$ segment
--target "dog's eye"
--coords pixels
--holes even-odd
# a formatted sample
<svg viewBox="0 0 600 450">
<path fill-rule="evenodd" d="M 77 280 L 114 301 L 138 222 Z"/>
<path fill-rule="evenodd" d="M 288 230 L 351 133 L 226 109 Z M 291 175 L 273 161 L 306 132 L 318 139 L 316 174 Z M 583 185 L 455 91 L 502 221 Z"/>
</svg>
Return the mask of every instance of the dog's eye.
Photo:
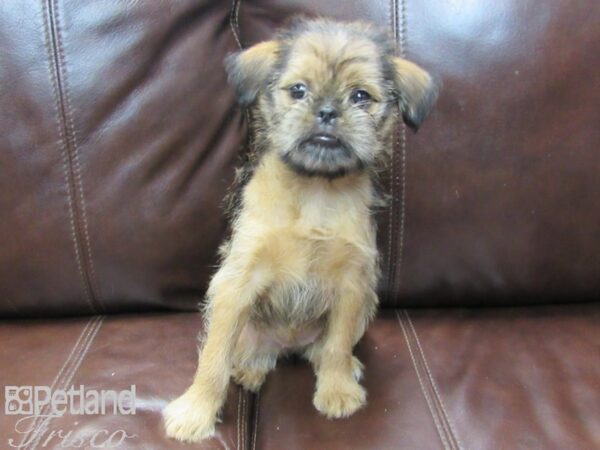
<svg viewBox="0 0 600 450">
<path fill-rule="evenodd" d="M 359 90 L 356 90 L 351 94 L 350 99 L 353 103 L 364 103 L 370 100 L 371 98 L 370 94 L 366 91 L 361 89 L 357 89 Z"/>
<path fill-rule="evenodd" d="M 307 92 L 307 86 L 301 83 L 297 83 L 289 88 L 290 94 L 292 98 L 298 100 L 302 99 L 306 96 Z"/>
</svg>

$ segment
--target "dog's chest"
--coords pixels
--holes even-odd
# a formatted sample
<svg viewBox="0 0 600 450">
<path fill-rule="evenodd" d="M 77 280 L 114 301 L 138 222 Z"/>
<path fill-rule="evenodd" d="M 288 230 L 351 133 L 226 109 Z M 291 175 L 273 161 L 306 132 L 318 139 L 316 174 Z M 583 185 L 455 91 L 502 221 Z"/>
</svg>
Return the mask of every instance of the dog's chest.
<svg viewBox="0 0 600 450">
<path fill-rule="evenodd" d="M 302 329 L 308 325 L 316 322 L 325 316 L 331 302 L 332 292 L 319 280 L 315 278 L 311 278 L 295 282 L 289 279 L 281 279 L 270 287 L 257 304 L 256 311 L 256 318 L 276 328 L 281 327 Z"/>
<path fill-rule="evenodd" d="M 353 191 L 332 188 L 326 182 L 317 180 L 304 184 L 302 189 L 284 189 L 273 181 L 273 177 L 260 177 L 250 184 L 247 196 L 247 213 L 250 220 L 244 223 L 252 223 L 246 236 L 252 236 L 254 245 L 259 249 L 256 258 L 261 275 L 268 276 L 267 285 L 253 312 L 253 320 L 260 323 L 279 337 L 284 336 L 287 341 L 305 341 L 306 334 L 314 338 L 322 328 L 331 304 L 342 281 L 352 269 L 371 256 L 369 249 L 373 247 L 372 230 L 368 205 L 368 189 Z"/>
<path fill-rule="evenodd" d="M 336 284 L 348 261 L 344 255 L 344 249 L 349 245 L 328 226 L 327 220 L 292 224 L 288 227 L 282 227 L 275 231 L 271 239 L 273 260 L 271 266 L 275 273 L 273 280 L 258 303 L 255 313 L 255 318 L 267 324 L 280 335 L 291 336 L 301 335 L 304 329 L 319 328 L 328 311 L 336 289 Z"/>
</svg>

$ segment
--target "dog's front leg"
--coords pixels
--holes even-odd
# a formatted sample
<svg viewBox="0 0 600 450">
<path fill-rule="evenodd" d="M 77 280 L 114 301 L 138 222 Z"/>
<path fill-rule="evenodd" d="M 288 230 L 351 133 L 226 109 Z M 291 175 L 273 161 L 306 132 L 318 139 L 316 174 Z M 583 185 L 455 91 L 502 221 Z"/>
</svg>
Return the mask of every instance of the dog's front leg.
<svg viewBox="0 0 600 450">
<path fill-rule="evenodd" d="M 347 285 L 342 285 L 330 311 L 325 334 L 319 343 L 318 342 L 309 357 L 315 369 L 317 377 L 317 384 L 313 402 L 316 408 L 323 414 L 330 418 L 347 417 L 366 404 L 366 391 L 358 382 L 362 369 L 362 364 L 351 354 L 356 341 L 363 335 L 369 314 L 365 303 L 369 297 L 365 292 L 350 281 Z"/>
<path fill-rule="evenodd" d="M 184 394 L 168 405 L 164 412 L 165 426 L 167 435 L 182 441 L 196 442 L 214 435 L 216 421 L 225 399 L 231 372 L 231 356 L 236 342 L 243 327 L 246 323 L 253 304 L 260 291 L 262 285 L 249 267 L 244 267 L 241 271 L 225 263 L 212 280 L 208 293 L 208 328 L 204 345 L 200 353 L 198 367 L 192 384 Z"/>
</svg>

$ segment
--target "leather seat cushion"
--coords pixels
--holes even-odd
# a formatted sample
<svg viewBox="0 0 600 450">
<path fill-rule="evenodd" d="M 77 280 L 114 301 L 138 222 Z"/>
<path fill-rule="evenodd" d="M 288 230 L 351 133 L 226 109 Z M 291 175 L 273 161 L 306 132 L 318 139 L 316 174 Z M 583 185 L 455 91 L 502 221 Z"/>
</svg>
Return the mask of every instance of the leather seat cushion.
<svg viewBox="0 0 600 450">
<path fill-rule="evenodd" d="M 97 442 L 104 442 L 109 434 L 122 430 L 135 437 L 123 441 L 119 449 L 182 449 L 245 448 L 244 442 L 249 440 L 249 395 L 236 386 L 231 385 L 224 411 L 214 439 L 193 445 L 180 444 L 166 437 L 162 425 L 160 412 L 167 402 L 182 393 L 191 382 L 197 363 L 196 337 L 202 325 L 200 314 L 182 313 L 162 315 L 116 316 L 53 320 L 6 321 L 0 324 L 0 368 L 0 384 L 20 386 L 54 386 L 56 390 L 84 385 L 86 389 L 122 391 L 136 385 L 136 413 L 132 415 L 67 415 L 51 419 L 40 439 L 26 438 L 33 445 L 24 447 L 28 450 L 35 448 L 62 449 L 59 437 L 54 437 L 44 446 L 52 431 L 73 431 L 72 439 L 82 439 L 89 449 L 91 439 L 98 433 Z M 8 448 L 7 440 L 13 438 L 16 445 L 22 443 L 25 435 L 15 432 L 16 421 L 24 416 L 0 414 L 0 448 Z"/>
<path fill-rule="evenodd" d="M 349 419 L 332 421 L 319 416 L 311 402 L 315 381 L 311 369 L 305 364 L 288 364 L 271 373 L 257 403 L 256 449 L 306 449 L 310 448 L 343 449 L 495 449 L 598 449 L 600 441 L 600 305 L 479 310 L 433 310 L 388 312 L 376 321 L 358 347 L 357 353 L 366 366 L 364 382 L 368 390 L 368 406 Z"/>
<path fill-rule="evenodd" d="M 258 398 L 232 385 L 215 439 L 196 445 L 180 445 L 165 437 L 159 414 L 168 401 L 183 392 L 192 379 L 197 360 L 196 337 L 202 323 L 199 313 L 155 314 L 51 320 L 16 320 L 0 322 L 0 384 L 50 386 L 60 389 L 83 385 L 88 389 L 121 390 L 136 385 L 136 415 L 62 416 L 48 422 L 48 433 L 32 448 L 41 448 L 50 431 L 73 430 L 75 437 L 87 439 L 100 430 L 124 430 L 134 437 L 121 448 L 157 448 L 366 449 L 408 448 L 412 449 L 595 448 L 600 444 L 600 326 L 600 304 L 481 310 L 399 310 L 382 312 L 357 347 L 357 354 L 366 365 L 365 382 L 369 395 L 368 406 L 349 419 L 330 421 L 318 415 L 311 402 L 315 379 L 307 364 L 284 360 L 269 377 Z M 0 415 L 0 437 L 20 442 L 23 437 L 15 433 L 15 421 L 22 416 Z M 54 438 L 44 448 L 60 448 L 60 441 Z"/>
</svg>

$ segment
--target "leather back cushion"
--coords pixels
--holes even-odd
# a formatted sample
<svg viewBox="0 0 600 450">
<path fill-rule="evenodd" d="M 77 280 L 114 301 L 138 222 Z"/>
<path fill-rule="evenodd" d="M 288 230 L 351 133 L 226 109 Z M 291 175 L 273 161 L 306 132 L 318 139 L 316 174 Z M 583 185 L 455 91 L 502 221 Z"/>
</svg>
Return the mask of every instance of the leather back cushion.
<svg viewBox="0 0 600 450">
<path fill-rule="evenodd" d="M 202 297 L 214 266 L 216 249 L 226 229 L 219 207 L 246 139 L 245 121 L 226 83 L 222 60 L 227 53 L 267 38 L 288 16 L 301 12 L 372 21 L 391 30 L 401 53 L 435 73 L 444 83 L 438 106 L 417 135 L 398 127 L 392 161 L 382 180 L 394 198 L 389 208 L 378 216 L 383 269 L 381 300 L 386 305 L 511 304 L 589 299 L 600 295 L 600 186 L 599 90 L 596 73 L 600 67 L 600 18 L 592 0 L 575 5 L 555 0 L 485 2 L 385 1 L 252 1 L 180 0 L 176 2 L 100 0 L 47 0 L 42 2 L 2 1 L 0 8 L 0 315 L 101 313 L 162 307 L 192 309 Z"/>
<path fill-rule="evenodd" d="M 219 206 L 229 184 L 245 134 L 242 115 L 226 82 L 222 58 L 237 47 L 229 25 L 230 4 L 216 0 L 141 1 L 75 0 L 32 2 L 9 0 L 0 5 L 0 39 L 3 57 L 0 66 L 0 249 L 0 303 L 3 314 L 71 314 L 144 309 L 155 307 L 194 308 L 201 298 L 216 260 L 214 256 L 225 227 Z"/>
</svg>

